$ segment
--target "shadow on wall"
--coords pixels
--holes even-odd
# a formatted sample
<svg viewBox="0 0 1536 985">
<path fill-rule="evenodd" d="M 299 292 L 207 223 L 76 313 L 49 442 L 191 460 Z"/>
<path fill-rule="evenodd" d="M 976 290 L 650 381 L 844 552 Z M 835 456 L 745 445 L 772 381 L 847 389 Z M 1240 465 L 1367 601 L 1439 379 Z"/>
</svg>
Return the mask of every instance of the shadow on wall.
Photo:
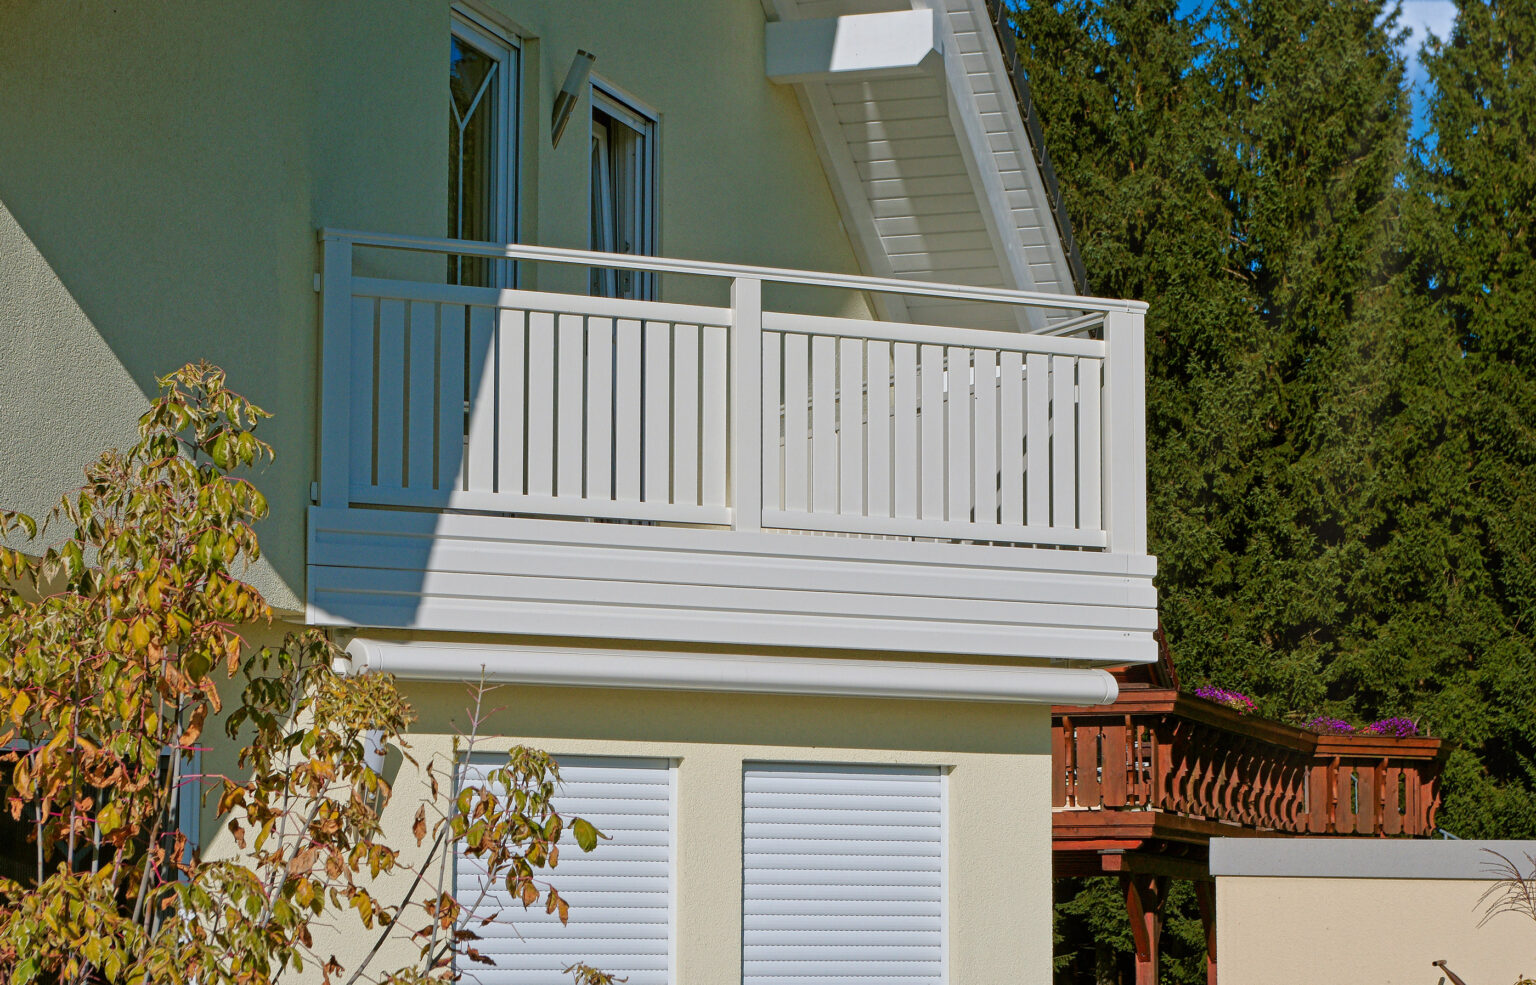
<svg viewBox="0 0 1536 985">
<path fill-rule="evenodd" d="M 25 137 L 0 142 L 0 448 L 0 505 L 38 512 L 80 481 L 80 467 L 106 447 L 125 445 L 160 375 L 192 360 L 206 359 L 227 369 L 232 387 L 276 415 L 261 431 L 277 450 L 276 462 L 254 477 L 272 504 L 272 517 L 259 529 L 266 557 L 250 577 L 279 609 L 303 609 L 305 516 L 314 469 L 317 356 L 314 229 L 323 222 L 374 225 L 439 234 L 444 206 L 439 195 L 405 194 L 444 153 L 436 105 L 419 98 L 420 83 L 441 73 L 433 57 L 397 66 L 391 89 L 364 103 L 356 98 L 367 60 L 382 50 L 411 52 L 394 41 L 442 27 L 448 11 L 425 3 L 359 15 L 354 3 L 265 5 L 256 19 L 239 6 L 175 0 L 149 6 L 75 1 L 0 6 L 0 132 Z M 435 140 L 400 138 L 429 131 Z M 316 201 L 337 214 L 316 215 Z"/>
</svg>

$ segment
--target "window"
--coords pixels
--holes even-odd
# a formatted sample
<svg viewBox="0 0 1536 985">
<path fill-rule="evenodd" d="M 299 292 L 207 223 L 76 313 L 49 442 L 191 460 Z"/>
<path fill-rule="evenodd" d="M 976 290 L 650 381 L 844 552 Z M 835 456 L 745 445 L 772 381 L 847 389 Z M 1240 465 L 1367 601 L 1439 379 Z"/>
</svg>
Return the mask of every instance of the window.
<svg viewBox="0 0 1536 985">
<path fill-rule="evenodd" d="M 462 11 L 455 10 L 452 21 L 449 80 L 450 96 L 448 202 L 448 234 L 450 238 L 503 243 L 514 240 L 517 48 L 511 43 Z M 511 286 L 510 262 L 476 257 L 449 257 L 448 278 L 450 283 L 490 286 Z"/>
<path fill-rule="evenodd" d="M 655 251 L 655 119 L 626 103 L 594 82 L 592 92 L 591 167 L 591 250 L 651 256 Z M 592 270 L 590 292 L 600 296 L 653 299 L 655 295 L 655 275 L 638 271 L 603 269 Z"/>
<path fill-rule="evenodd" d="M 481 938 L 475 949 L 497 962 L 495 967 L 477 965 L 463 970 L 480 985 L 521 985 L 528 982 L 569 982 L 562 970 L 580 960 L 629 981 L 629 985 L 669 985 L 672 945 L 673 771 L 668 760 L 617 758 L 559 757 L 562 784 L 553 802 L 561 815 L 585 817 L 612 840 L 602 840 L 592 853 L 583 853 L 567 831 L 562 834 L 559 865 L 544 876 L 571 905 L 566 926 L 537 906 L 526 910 L 506 894 L 504 885 L 487 886 L 483 867 L 476 860 L 459 855 L 456 862 L 456 898 L 470 911 L 469 925 Z M 490 763 L 477 760 L 465 765 L 461 774 L 468 782 L 481 782 Z M 479 926 L 483 918 L 492 917 L 490 925 Z"/>
<path fill-rule="evenodd" d="M 811 979 L 830 985 L 897 979 L 910 985 L 940 985 L 945 976 L 945 821 L 944 780 L 938 768 L 803 764 L 748 764 L 744 770 L 743 837 L 743 985 L 786 985 Z"/>
</svg>

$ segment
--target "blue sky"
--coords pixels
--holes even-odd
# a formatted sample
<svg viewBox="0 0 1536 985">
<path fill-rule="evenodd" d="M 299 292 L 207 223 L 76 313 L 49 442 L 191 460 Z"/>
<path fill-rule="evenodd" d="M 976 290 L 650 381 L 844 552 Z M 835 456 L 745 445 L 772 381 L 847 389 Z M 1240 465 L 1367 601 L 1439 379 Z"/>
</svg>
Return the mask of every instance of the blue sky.
<svg viewBox="0 0 1536 985">
<path fill-rule="evenodd" d="M 1414 92 L 1414 134 L 1420 135 L 1424 128 L 1422 85 L 1424 74 L 1415 56 L 1428 33 L 1433 33 L 1442 39 L 1448 36 L 1454 23 L 1455 7 L 1453 0 L 1402 0 L 1402 13 L 1401 24 L 1411 32 L 1404 41 L 1403 52 L 1407 64 L 1408 80 Z M 1188 12 L 1207 6 L 1210 0 L 1181 0 L 1181 12 Z"/>
</svg>

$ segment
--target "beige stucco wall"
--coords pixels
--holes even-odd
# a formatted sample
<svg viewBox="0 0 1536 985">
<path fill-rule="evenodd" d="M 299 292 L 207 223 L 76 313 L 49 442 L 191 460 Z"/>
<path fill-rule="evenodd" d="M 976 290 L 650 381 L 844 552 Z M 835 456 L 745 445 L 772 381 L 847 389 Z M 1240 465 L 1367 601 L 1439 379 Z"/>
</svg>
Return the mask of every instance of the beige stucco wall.
<svg viewBox="0 0 1536 985">
<path fill-rule="evenodd" d="M 1049 716 L 1044 706 L 503 686 L 486 698 L 480 752 L 522 742 L 559 753 L 669 757 L 677 760 L 676 982 L 729 983 L 740 978 L 742 763 L 751 760 L 938 765 L 948 769 L 950 980 L 971 985 L 1043 983 L 1050 981 Z M 394 790 L 383 820 L 396 844 L 415 845 L 409 831 L 415 811 L 431 791 L 424 767 L 435 762 L 439 777 L 451 774 L 453 736 L 468 729 L 472 700 L 464 685 L 408 682 L 403 687 L 420 716 L 409 740 L 414 765 L 392 754 L 388 770 Z M 317 950 L 352 966 L 374 939 L 344 918 L 335 935 L 316 940 Z M 415 950 L 402 941 L 381 954 L 379 968 L 410 962 Z M 203 824 L 215 855 L 228 836 L 206 815 Z M 387 900 L 405 891 L 403 876 L 377 887 Z M 205 768 L 218 768 L 228 749 L 205 759 Z"/>
<path fill-rule="evenodd" d="M 1500 914 L 1479 927 L 1484 912 L 1477 902 L 1490 883 L 1481 879 L 1398 879 L 1232 876 L 1217 878 L 1218 944 L 1219 971 L 1223 985 L 1295 985 L 1308 982 L 1359 985 L 1437 985 L 1443 974 L 1430 963 L 1441 958 L 1470 985 L 1511 985 L 1524 976 L 1536 976 L 1536 922 L 1518 915 Z"/>
<path fill-rule="evenodd" d="M 274 509 L 262 533 L 267 556 L 254 578 L 277 605 L 296 609 L 303 595 L 304 509 L 316 470 L 317 355 L 315 230 L 321 225 L 441 237 L 446 227 L 448 0 L 220 3 L 0 0 L 0 353 L 0 506 L 40 512 L 79 480 L 80 468 L 104 448 L 128 442 L 157 374 L 202 357 L 227 367 L 234 387 L 279 415 L 263 428 L 279 458 L 258 480 Z M 598 54 L 596 73 L 660 112 L 660 247 L 670 255 L 847 271 L 857 267 L 793 92 L 767 83 L 763 70 L 763 12 L 758 0 L 639 4 L 624 0 L 494 0 L 484 9 L 524 35 L 522 239 L 583 248 L 587 246 L 586 128 L 575 123 L 558 150 L 548 144 L 552 98 L 578 45 Z M 858 298 L 793 298 L 793 302 L 836 313 L 862 311 Z M 668 279 L 665 293 L 693 297 L 697 288 Z"/>
</svg>

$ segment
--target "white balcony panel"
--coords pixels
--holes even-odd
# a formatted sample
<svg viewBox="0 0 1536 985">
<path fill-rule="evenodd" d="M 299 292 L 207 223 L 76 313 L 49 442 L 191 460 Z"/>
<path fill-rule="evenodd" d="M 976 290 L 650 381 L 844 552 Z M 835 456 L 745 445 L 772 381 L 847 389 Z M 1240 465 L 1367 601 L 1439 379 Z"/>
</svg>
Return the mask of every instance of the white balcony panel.
<svg viewBox="0 0 1536 985">
<path fill-rule="evenodd" d="M 1062 659 L 1092 663 L 1146 662 L 1155 659 L 1155 563 L 1145 556 L 779 534 L 373 510 L 315 510 L 310 513 L 308 584 L 311 622 L 327 625 L 733 644 Z"/>
<path fill-rule="evenodd" d="M 1145 555 L 1143 307 L 1135 302 L 567 250 L 326 231 L 320 506 L 311 512 L 308 588 L 311 620 L 327 625 L 1032 658 L 1115 664 L 1155 660 L 1155 561 Z M 730 280 L 732 307 L 724 308 L 353 277 L 348 250 L 355 245 L 693 274 Z M 873 291 L 926 300 L 1071 314 L 1068 333 L 1102 324 L 1102 339 L 762 311 L 763 282 Z"/>
</svg>

